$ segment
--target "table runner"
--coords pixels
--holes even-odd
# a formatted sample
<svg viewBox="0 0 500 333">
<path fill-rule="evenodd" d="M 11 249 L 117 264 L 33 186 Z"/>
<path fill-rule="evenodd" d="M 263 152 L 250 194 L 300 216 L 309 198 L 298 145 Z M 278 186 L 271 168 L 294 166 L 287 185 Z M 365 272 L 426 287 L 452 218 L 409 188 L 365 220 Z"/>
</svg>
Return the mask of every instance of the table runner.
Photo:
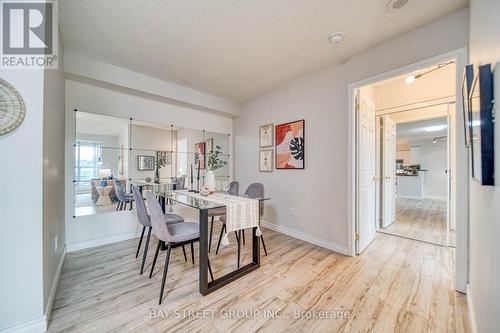
<svg viewBox="0 0 500 333">
<path fill-rule="evenodd" d="M 246 197 L 236 196 L 225 193 L 215 193 L 208 196 L 204 196 L 197 193 L 182 190 L 180 191 L 174 191 L 174 192 L 204 200 L 213 202 L 217 204 L 221 204 L 226 206 L 226 232 L 221 241 L 221 245 L 228 245 L 229 241 L 227 234 L 232 231 L 250 228 L 257 227 L 257 236 L 261 235 L 259 224 L 259 200 Z"/>
</svg>

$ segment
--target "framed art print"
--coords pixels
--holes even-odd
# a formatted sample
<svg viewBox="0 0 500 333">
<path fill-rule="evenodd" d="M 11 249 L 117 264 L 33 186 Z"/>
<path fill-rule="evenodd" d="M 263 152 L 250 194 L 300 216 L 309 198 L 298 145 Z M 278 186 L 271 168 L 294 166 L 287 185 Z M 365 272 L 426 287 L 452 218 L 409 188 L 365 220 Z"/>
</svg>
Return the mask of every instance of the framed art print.
<svg viewBox="0 0 500 333">
<path fill-rule="evenodd" d="M 207 153 L 209 153 L 213 152 L 213 138 L 208 138 L 210 139 L 205 140 L 205 148 Z"/>
<path fill-rule="evenodd" d="M 276 169 L 304 169 L 305 165 L 305 120 L 299 120 L 297 121 L 276 125 L 275 129 Z"/>
<path fill-rule="evenodd" d="M 199 167 L 201 170 L 205 169 L 205 151 L 206 145 L 205 147 L 205 142 L 195 143 L 194 152 L 195 152 L 194 157 L 195 167 L 197 168 L 199 163 Z"/>
<path fill-rule="evenodd" d="M 259 155 L 259 171 L 262 172 L 272 172 L 273 170 L 273 149 L 269 149 L 265 150 L 261 150 Z"/>
<path fill-rule="evenodd" d="M 470 123 L 471 131 L 471 146 L 472 178 L 482 185 L 494 185 L 494 130 L 493 101 L 493 76 L 490 64 L 479 66 L 478 72 L 474 80 L 469 97 L 469 101 L 471 110 L 471 119 Z"/>
<path fill-rule="evenodd" d="M 138 157 L 137 155 L 137 167 L 138 171 L 153 171 L 155 168 L 155 158 L 156 157 L 152 156 L 139 155 Z"/>
<path fill-rule="evenodd" d="M 273 146 L 273 124 L 266 124 L 268 125 L 263 125 L 259 127 L 259 142 L 260 148 L 274 147 Z"/>
</svg>

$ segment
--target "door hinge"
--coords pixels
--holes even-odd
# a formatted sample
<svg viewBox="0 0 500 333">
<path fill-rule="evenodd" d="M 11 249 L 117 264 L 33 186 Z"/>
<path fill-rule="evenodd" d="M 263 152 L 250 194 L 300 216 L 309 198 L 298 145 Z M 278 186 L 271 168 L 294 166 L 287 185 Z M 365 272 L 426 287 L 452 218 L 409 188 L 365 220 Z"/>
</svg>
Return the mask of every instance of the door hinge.
<svg viewBox="0 0 500 333">
<path fill-rule="evenodd" d="M 357 233 L 355 235 L 355 240 L 359 241 L 360 239 L 360 235 L 361 234 Z"/>
<path fill-rule="evenodd" d="M 355 110 L 356 112 L 360 111 L 360 106 L 359 102 L 356 102 L 355 106 Z"/>
</svg>

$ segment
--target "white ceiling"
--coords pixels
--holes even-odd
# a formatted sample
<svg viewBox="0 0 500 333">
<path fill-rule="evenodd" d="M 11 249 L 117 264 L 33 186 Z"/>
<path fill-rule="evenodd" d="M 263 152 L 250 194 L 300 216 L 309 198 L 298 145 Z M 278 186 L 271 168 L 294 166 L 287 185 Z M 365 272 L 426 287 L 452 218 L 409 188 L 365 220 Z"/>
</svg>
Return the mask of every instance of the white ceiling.
<svg viewBox="0 0 500 333">
<path fill-rule="evenodd" d="M 254 0 L 250 1 L 234 0 L 105 0 L 73 0 L 61 1 L 60 16 L 64 48 L 75 53 L 216 95 L 239 101 L 243 101 L 288 81 L 329 64 L 345 61 L 354 54 L 381 42 L 429 23 L 466 7 L 469 0 L 410 0 L 408 5 L 399 11 L 391 13 L 385 11 L 387 0 Z M 327 37 L 333 31 L 343 31 L 346 39 L 339 45 L 330 44 Z"/>
<path fill-rule="evenodd" d="M 396 136 L 398 141 L 409 141 L 428 138 L 429 139 L 433 138 L 447 135 L 447 121 L 446 117 L 442 117 L 438 118 L 430 119 L 420 121 L 400 123 L 396 123 Z M 442 129 L 430 132 L 428 132 L 425 130 L 433 127 L 437 129 L 437 128 L 442 126 Z"/>
</svg>

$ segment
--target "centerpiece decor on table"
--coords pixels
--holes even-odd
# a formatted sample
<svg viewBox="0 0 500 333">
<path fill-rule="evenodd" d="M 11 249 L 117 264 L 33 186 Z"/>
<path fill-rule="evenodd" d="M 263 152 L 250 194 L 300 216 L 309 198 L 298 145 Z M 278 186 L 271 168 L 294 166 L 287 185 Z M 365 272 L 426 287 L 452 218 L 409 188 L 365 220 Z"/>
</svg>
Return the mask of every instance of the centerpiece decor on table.
<svg viewBox="0 0 500 333">
<path fill-rule="evenodd" d="M 164 167 L 169 164 L 169 158 L 168 154 L 162 154 L 159 152 L 157 152 L 157 157 L 155 163 L 155 172 L 153 182 L 157 184 L 161 183 L 160 182 L 160 169 Z"/>
<path fill-rule="evenodd" d="M 213 151 L 207 153 L 207 165 L 208 169 L 205 173 L 205 185 L 211 193 L 215 192 L 216 186 L 216 177 L 214 171 L 223 167 L 227 166 L 228 162 L 222 159 L 223 154 L 221 151 L 222 147 L 217 144 Z"/>
</svg>

